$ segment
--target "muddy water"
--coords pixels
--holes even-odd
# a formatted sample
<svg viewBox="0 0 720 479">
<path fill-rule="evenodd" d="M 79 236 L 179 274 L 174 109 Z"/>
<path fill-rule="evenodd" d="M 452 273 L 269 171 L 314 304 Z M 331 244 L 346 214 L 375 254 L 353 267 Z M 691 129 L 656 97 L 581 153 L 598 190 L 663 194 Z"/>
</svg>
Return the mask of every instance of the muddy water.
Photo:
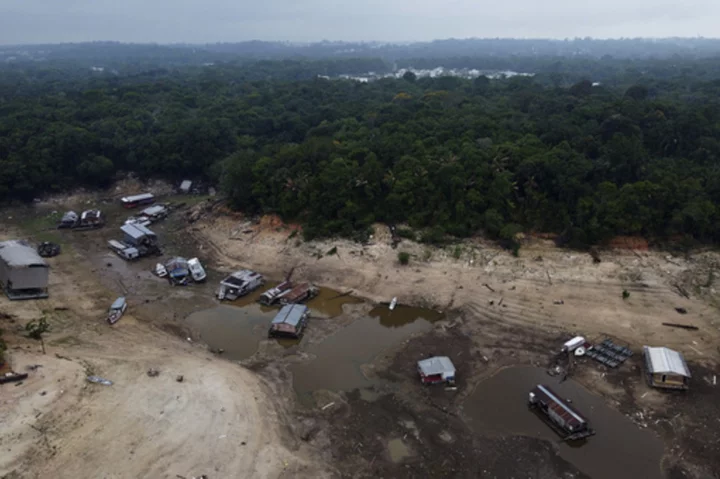
<svg viewBox="0 0 720 479">
<path fill-rule="evenodd" d="M 346 304 L 360 304 L 364 300 L 348 295 L 341 296 L 343 293 L 327 288 L 319 288 L 319 294 L 307 303 L 315 315 L 319 314 L 329 318 L 338 316 L 343 313 L 343 306 Z"/>
<path fill-rule="evenodd" d="M 525 367 L 504 369 L 491 378 L 479 384 L 476 389 L 463 405 L 471 421 L 471 427 L 480 434 L 501 435 L 525 435 L 553 441 L 561 456 L 594 479 L 614 479 L 661 478 L 660 463 L 664 445 L 652 432 L 641 429 L 625 416 L 607 406 L 601 397 L 593 395 L 571 379 L 559 384 L 557 379 L 547 375 L 544 369 Z M 559 437 L 536 415 L 527 408 L 528 392 L 537 384 L 546 384 L 564 398 L 571 399 L 573 405 L 587 418 L 597 434 L 584 441 L 569 443 L 561 442 Z"/>
<path fill-rule="evenodd" d="M 418 309 L 408 308 L 396 310 L 387 315 L 374 309 L 376 316 L 360 318 L 320 343 L 311 347 L 308 352 L 316 356 L 313 360 L 292 366 L 294 388 L 304 403 L 308 404 L 312 391 L 324 389 L 342 391 L 371 387 L 375 383 L 366 377 L 362 370 L 363 365 L 371 362 L 381 352 L 401 342 L 416 333 L 431 329 L 431 320 L 421 318 L 424 316 L 433 320 L 440 319 L 441 315 Z"/>
<path fill-rule="evenodd" d="M 221 348 L 225 350 L 223 357 L 232 360 L 241 360 L 250 357 L 257 351 L 259 341 L 267 337 L 268 327 L 275 313 L 266 311 L 258 305 L 251 305 L 241 308 L 233 306 L 221 305 L 214 308 L 193 313 L 186 320 L 193 329 L 199 331 L 201 340 L 213 348 Z"/>
</svg>

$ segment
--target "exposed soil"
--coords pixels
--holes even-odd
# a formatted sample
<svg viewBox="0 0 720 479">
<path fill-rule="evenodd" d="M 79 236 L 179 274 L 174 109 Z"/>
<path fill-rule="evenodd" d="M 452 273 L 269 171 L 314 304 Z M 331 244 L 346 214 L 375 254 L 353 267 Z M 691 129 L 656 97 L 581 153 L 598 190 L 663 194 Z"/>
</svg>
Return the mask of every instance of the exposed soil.
<svg viewBox="0 0 720 479">
<path fill-rule="evenodd" d="M 0 318 L 0 327 L 11 330 L 8 340 L 16 370 L 33 363 L 45 364 L 21 386 L 2 386 L 3 422 L 12 425 L 0 433 L 0 448 L 12 450 L 0 460 L 0 477 L 47 477 L 48 471 L 65 471 L 59 477 L 190 477 L 204 473 L 211 477 L 601 477 L 578 469 L 559 456 L 553 441 L 517 435 L 484 434 L 471 429 L 464 404 L 478 385 L 504 367 L 522 365 L 545 367 L 563 342 L 578 332 L 591 340 L 610 336 L 639 352 L 642 345 L 666 346 L 683 351 L 694 374 L 690 391 L 681 394 L 650 389 L 643 379 L 640 353 L 616 370 L 608 370 L 586 357 L 575 362 L 571 377 L 638 425 L 662 438 L 665 448 L 661 469 L 666 477 L 712 478 L 720 468 L 720 388 L 717 384 L 720 332 L 712 270 L 720 257 L 711 251 L 680 258 L 653 251 L 600 251 L 600 265 L 588 254 L 558 249 L 537 239 L 522 247 L 519 259 L 477 239 L 439 250 L 406 241 L 391 249 L 388 229 L 378 225 L 372 244 L 363 246 L 342 240 L 307 243 L 300 241 L 295 228 L 268 217 L 257 223 L 212 207 L 210 202 L 174 212 L 166 222 L 151 226 L 165 246 L 166 255 L 199 256 L 209 273 L 208 282 L 175 289 L 149 273 L 157 257 L 129 264 L 109 255 L 104 242 L 119 235 L 117 227 L 128 213 L 112 205 L 103 206 L 111 223 L 102 230 L 83 233 L 49 232 L 19 220 L 18 211 L 7 212 L 15 229 L 35 239 L 52 234 L 63 246 L 63 254 L 54 259 L 50 300 L 15 304 L 0 298 L 0 312 L 12 314 L 16 324 Z M 367 299 L 313 319 L 304 339 L 295 345 L 258 337 L 255 352 L 238 364 L 209 353 L 198 330 L 185 317 L 218 306 L 212 292 L 224 272 L 248 266 L 278 281 L 294 266 L 294 277 Z M 310 402 L 296 400 L 292 371 L 315 360 L 334 337 L 396 295 L 402 305 L 429 306 L 442 311 L 445 318 L 386 347 L 361 367 L 369 385 L 350 391 L 321 389 L 312 393 Z M 416 376 L 416 361 L 434 354 L 450 355 L 458 371 L 457 390 L 420 386 Z M 51 311 L 53 328 L 47 339 L 48 355 L 38 354 L 38 344 L 12 332 L 44 311 Z M 113 329 L 102 322 L 105 308 L 118 294 L 126 294 L 132 309 Z M 23 214 L 44 218 L 49 209 L 65 208 L 68 200 L 39 205 Z M 88 370 L 117 382 L 109 388 L 85 383 Z M 663 321 L 699 326 L 697 332 L 666 327 Z M 412 253 L 410 266 L 397 264 L 398 250 Z M 150 366 L 162 371 L 156 379 L 145 375 Z M 174 381 L 177 374 L 184 374 L 184 383 Z"/>
</svg>

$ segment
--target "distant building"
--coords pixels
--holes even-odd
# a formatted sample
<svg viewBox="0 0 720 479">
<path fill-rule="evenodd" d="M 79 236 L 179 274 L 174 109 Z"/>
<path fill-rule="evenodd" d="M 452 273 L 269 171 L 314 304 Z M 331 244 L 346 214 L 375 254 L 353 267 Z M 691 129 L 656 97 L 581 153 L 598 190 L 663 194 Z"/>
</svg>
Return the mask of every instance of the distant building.
<svg viewBox="0 0 720 479">
<path fill-rule="evenodd" d="M 688 389 L 691 376 L 689 369 L 682 354 L 676 351 L 663 347 L 654 347 L 644 346 L 643 349 L 646 365 L 646 370 L 648 383 L 653 387 L 675 389 Z"/>
<path fill-rule="evenodd" d="M 48 297 L 49 266 L 45 260 L 39 256 L 36 250 L 24 242 L 15 240 L 0 242 L 0 284 L 8 297 L 13 300 L 20 299 L 35 299 Z"/>
</svg>

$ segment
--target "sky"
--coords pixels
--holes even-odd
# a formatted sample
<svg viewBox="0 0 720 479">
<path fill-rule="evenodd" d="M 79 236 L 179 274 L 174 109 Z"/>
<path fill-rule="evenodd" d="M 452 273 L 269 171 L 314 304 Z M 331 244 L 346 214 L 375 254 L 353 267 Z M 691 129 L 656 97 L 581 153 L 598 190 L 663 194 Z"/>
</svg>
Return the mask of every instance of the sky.
<svg viewBox="0 0 720 479">
<path fill-rule="evenodd" d="M 232 42 L 251 40 L 310 41 L 331 40 L 358 41 L 424 41 L 443 38 L 493 37 L 540 38 L 568 38 L 589 36 L 594 38 L 694 36 L 717 37 L 720 17 L 720 0 L 401 0 L 0 0 L 0 44 L 79 42 L 107 40 L 127 42 L 187 43 Z"/>
</svg>

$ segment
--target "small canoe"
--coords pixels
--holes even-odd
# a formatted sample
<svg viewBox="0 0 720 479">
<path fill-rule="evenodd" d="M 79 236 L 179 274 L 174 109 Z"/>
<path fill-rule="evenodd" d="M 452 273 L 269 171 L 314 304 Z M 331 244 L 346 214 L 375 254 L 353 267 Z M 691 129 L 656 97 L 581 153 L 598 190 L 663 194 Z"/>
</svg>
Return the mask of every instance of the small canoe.
<svg viewBox="0 0 720 479">
<path fill-rule="evenodd" d="M 394 297 L 391 301 L 389 305 L 389 308 L 391 311 L 394 310 L 397 304 L 397 297 Z"/>
</svg>

